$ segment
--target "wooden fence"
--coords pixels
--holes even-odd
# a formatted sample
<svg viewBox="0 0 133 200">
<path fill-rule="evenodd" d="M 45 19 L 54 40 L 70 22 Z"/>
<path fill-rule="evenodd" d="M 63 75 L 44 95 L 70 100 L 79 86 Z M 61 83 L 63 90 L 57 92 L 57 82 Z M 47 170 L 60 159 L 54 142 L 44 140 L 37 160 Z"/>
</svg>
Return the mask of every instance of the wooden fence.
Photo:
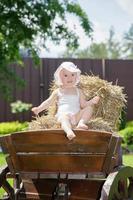
<svg viewBox="0 0 133 200">
<path fill-rule="evenodd" d="M 83 74 L 87 73 L 88 74 L 92 74 L 97 75 L 101 78 L 105 79 L 112 82 L 124 87 L 124 92 L 128 95 L 127 114 L 127 120 L 133 120 L 133 91 L 132 87 L 133 83 L 133 60 L 104 60 L 82 59 L 53 59 L 51 58 L 41 59 L 41 66 L 35 67 L 33 62 L 31 58 L 24 58 L 24 67 L 14 66 L 16 73 L 22 77 L 26 82 L 26 87 L 21 90 L 14 86 L 14 93 L 13 91 L 14 100 L 12 101 L 20 100 L 24 102 L 31 103 L 35 106 L 40 104 L 44 100 L 48 97 L 49 93 L 48 89 L 51 81 L 52 81 L 54 72 L 61 62 L 66 61 L 71 61 L 75 63 L 81 70 Z M 4 101 L 1 96 L 0 101 L 0 122 L 7 121 L 11 121 L 15 120 L 26 121 L 26 120 L 31 121 L 32 117 L 32 113 L 30 111 L 26 113 L 22 114 L 12 114 L 11 111 L 10 104 Z"/>
</svg>

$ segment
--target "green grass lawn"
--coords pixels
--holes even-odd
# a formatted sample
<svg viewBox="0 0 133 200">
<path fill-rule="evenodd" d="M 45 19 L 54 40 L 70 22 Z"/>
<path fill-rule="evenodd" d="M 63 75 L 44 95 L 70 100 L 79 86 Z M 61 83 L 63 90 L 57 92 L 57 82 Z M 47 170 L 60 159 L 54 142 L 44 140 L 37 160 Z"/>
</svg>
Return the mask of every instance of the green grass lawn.
<svg viewBox="0 0 133 200">
<path fill-rule="evenodd" d="M 133 154 L 131 155 L 123 155 L 123 163 L 124 165 L 133 167 Z M 4 155 L 1 153 L 0 154 L 0 168 L 1 166 L 6 164 Z M 1 187 L 0 190 L 0 198 L 1 200 L 4 193 L 4 191 Z M 8 181 L 12 184 L 12 180 Z"/>
<path fill-rule="evenodd" d="M 1 166 L 6 164 L 4 155 L 1 153 L 0 154 L 0 168 Z"/>
<path fill-rule="evenodd" d="M 128 155 L 123 155 L 123 163 L 124 165 L 133 167 L 133 154 L 126 154 Z"/>
<path fill-rule="evenodd" d="M 0 154 L 0 167 L 1 167 L 6 164 L 4 155 L 1 153 Z M 4 192 L 3 188 L 0 188 L 0 199 L 2 199 Z"/>
</svg>

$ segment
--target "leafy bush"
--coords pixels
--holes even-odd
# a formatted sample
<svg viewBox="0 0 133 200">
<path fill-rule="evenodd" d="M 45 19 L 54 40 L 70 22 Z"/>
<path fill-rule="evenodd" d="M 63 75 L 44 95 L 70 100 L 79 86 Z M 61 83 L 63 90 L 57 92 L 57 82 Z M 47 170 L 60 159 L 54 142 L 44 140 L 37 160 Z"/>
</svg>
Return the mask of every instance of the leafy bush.
<svg viewBox="0 0 133 200">
<path fill-rule="evenodd" d="M 126 127 L 133 127 L 133 121 L 130 121 L 126 123 Z"/>
<path fill-rule="evenodd" d="M 126 124 L 126 128 L 124 128 L 124 129 L 119 131 L 120 134 L 123 138 L 123 142 L 127 144 L 128 145 L 129 145 L 133 144 L 133 121 L 131 121 Z"/>
<path fill-rule="evenodd" d="M 28 122 L 25 122 L 21 123 L 17 121 L 13 121 L 15 122 L 6 122 L 0 123 L 0 134 L 2 134 L 2 135 L 11 133 L 24 130 L 28 127 Z"/>
<path fill-rule="evenodd" d="M 125 128 L 126 126 L 126 114 L 125 110 L 122 110 L 121 115 L 120 121 L 119 130 L 121 130 Z"/>
<path fill-rule="evenodd" d="M 129 145 L 133 144 L 133 127 L 128 127 L 126 128 L 125 129 L 124 138 L 125 142 Z"/>
<path fill-rule="evenodd" d="M 32 104 L 21 102 L 23 101 L 18 100 L 15 102 L 13 102 L 10 104 L 11 108 L 11 112 L 14 113 L 19 113 L 27 111 L 32 107 Z"/>
</svg>

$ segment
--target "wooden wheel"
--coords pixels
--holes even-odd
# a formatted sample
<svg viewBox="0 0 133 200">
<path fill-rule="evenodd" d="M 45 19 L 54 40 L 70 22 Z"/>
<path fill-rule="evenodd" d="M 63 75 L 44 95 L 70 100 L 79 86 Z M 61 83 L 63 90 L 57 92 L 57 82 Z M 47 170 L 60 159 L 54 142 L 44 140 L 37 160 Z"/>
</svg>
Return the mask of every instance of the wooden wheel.
<svg viewBox="0 0 133 200">
<path fill-rule="evenodd" d="M 118 170 L 109 174 L 109 175 L 106 180 L 104 184 L 101 192 L 101 196 L 100 200 L 133 200 L 133 168 L 131 167 L 121 166 L 123 167 L 118 168 Z"/>
</svg>

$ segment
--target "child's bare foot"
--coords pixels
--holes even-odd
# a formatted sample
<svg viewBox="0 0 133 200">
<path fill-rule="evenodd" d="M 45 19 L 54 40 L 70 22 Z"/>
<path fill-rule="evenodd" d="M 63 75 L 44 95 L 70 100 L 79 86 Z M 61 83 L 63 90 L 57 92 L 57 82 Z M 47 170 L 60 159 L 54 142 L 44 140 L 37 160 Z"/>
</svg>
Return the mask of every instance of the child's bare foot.
<svg viewBox="0 0 133 200">
<path fill-rule="evenodd" d="M 88 126 L 86 125 L 84 120 L 82 119 L 81 119 L 78 124 L 76 128 L 78 129 L 82 129 L 87 130 L 88 128 Z"/>
<path fill-rule="evenodd" d="M 71 140 L 77 136 L 73 133 L 73 131 L 69 133 L 67 133 L 67 137 L 70 141 Z"/>
<path fill-rule="evenodd" d="M 88 128 L 88 126 L 87 125 L 83 123 L 79 123 L 76 128 L 77 129 L 82 129 L 87 130 Z"/>
</svg>

